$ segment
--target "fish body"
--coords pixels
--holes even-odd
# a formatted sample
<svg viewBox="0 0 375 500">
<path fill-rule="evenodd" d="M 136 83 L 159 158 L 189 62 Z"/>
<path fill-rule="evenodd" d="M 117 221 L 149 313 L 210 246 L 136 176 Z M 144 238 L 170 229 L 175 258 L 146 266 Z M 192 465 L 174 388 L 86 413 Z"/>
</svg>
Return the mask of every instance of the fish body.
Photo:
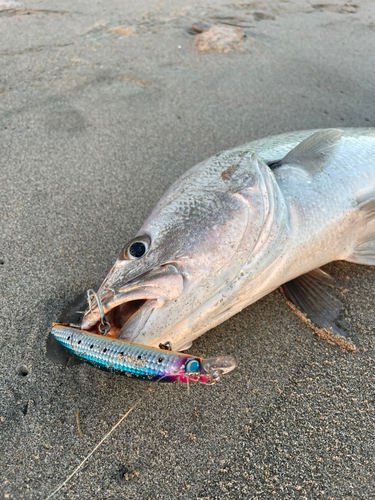
<svg viewBox="0 0 375 500">
<path fill-rule="evenodd" d="M 73 354 L 82 360 L 99 368 L 113 373 L 122 374 L 132 378 L 139 378 L 153 381 L 174 382 L 182 382 L 195 381 L 207 384 L 212 384 L 219 380 L 222 374 L 233 370 L 236 366 L 235 360 L 230 357 L 222 358 L 204 359 L 185 354 L 157 349 L 111 338 L 88 333 L 66 325 L 54 324 L 51 331 L 52 336 Z"/>
<path fill-rule="evenodd" d="M 163 196 L 134 239 L 126 245 L 99 290 L 103 299 L 104 312 L 112 327 L 109 335 L 123 340 L 156 347 L 168 341 L 176 351 L 188 348 L 193 340 L 283 284 L 337 259 L 372 265 L 375 261 L 375 129 L 335 129 L 294 132 L 255 141 L 218 154 L 187 171 Z M 87 310 L 80 326 L 84 330 L 96 334 L 100 317 L 98 309 Z"/>
</svg>

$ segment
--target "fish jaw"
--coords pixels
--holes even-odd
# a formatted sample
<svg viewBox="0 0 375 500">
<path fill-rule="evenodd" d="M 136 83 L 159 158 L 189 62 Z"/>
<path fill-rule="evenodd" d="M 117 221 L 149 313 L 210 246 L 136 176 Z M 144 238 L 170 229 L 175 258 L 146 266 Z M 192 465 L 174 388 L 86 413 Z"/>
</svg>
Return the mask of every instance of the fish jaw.
<svg viewBox="0 0 375 500">
<path fill-rule="evenodd" d="M 111 326 L 110 332 L 107 333 L 112 337 L 121 338 L 121 331 L 125 323 L 134 329 L 143 328 L 153 311 L 153 310 L 161 307 L 167 302 L 175 299 L 183 292 L 183 278 L 174 265 L 168 264 L 164 266 L 160 266 L 129 282 L 115 289 L 112 289 L 108 280 L 104 282 L 98 292 L 102 302 L 103 310 L 107 320 Z M 99 309 L 96 304 L 91 310 L 87 310 L 84 316 L 81 324 L 81 328 L 86 331 L 97 333 L 101 319 Z M 116 264 L 113 269 L 116 270 Z"/>
</svg>

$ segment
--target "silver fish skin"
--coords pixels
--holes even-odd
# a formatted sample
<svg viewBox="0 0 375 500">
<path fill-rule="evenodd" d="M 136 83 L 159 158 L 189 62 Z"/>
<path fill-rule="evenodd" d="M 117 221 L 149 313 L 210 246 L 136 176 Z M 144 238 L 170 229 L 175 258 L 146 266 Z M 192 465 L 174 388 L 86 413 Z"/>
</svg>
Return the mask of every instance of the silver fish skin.
<svg viewBox="0 0 375 500">
<path fill-rule="evenodd" d="M 261 139 L 218 154 L 192 168 L 179 178 L 162 197 L 134 239 L 123 250 L 100 288 L 105 313 L 113 328 L 110 334 L 121 339 L 157 347 L 160 343 L 171 342 L 174 350 L 189 348 L 193 340 L 283 284 L 334 260 L 344 260 L 370 265 L 375 264 L 375 128 L 298 131 Z M 100 318 L 97 307 L 85 313 L 81 326 L 83 330 L 95 332 Z M 144 255 L 134 257 L 140 244 Z"/>
</svg>

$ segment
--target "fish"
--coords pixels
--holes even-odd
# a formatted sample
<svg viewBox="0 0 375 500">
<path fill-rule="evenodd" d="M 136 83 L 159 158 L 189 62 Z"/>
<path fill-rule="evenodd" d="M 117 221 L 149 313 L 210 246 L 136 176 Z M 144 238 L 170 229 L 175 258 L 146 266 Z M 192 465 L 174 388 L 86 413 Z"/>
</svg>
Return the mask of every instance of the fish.
<svg viewBox="0 0 375 500">
<path fill-rule="evenodd" d="M 92 365 L 109 372 L 152 381 L 173 382 L 198 382 L 208 385 L 212 385 L 220 380 L 222 375 L 231 371 L 238 365 L 232 356 L 205 359 L 189 355 L 132 343 L 104 336 L 100 336 L 86 332 L 70 326 L 54 323 L 51 332 L 52 336 L 74 355 Z"/>
<path fill-rule="evenodd" d="M 329 292 L 330 276 L 319 268 L 330 262 L 340 260 L 369 265 L 375 265 L 375 128 L 350 128 L 346 129 L 317 129 L 285 133 L 254 141 L 217 154 L 193 167 L 182 175 L 165 193 L 133 239 L 126 244 L 98 290 L 105 315 L 110 327 L 107 337 L 157 348 L 169 343 L 175 352 L 189 349 L 195 339 L 281 286 L 287 299 L 320 328 L 328 330 L 335 336 L 345 338 L 348 334 L 338 319 L 341 303 L 335 295 Z M 98 336 L 101 316 L 98 305 L 85 309 L 78 326 L 82 330 Z"/>
</svg>

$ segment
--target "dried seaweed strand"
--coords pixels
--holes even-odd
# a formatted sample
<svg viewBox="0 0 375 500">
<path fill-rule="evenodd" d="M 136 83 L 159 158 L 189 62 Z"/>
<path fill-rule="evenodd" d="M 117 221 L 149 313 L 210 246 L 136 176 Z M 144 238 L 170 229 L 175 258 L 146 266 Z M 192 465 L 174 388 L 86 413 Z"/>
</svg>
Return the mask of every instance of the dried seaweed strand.
<svg viewBox="0 0 375 500">
<path fill-rule="evenodd" d="M 76 413 L 76 420 L 78 433 L 80 438 L 83 437 L 83 433 L 81 428 L 79 414 L 79 408 L 77 408 Z"/>
<path fill-rule="evenodd" d="M 113 432 L 122 422 L 136 407 L 143 399 L 138 400 L 129 411 L 122 417 L 102 439 L 88 455 L 84 459 L 66 480 L 45 499 L 48 500 L 54 496 L 63 486 L 67 484 L 74 475 L 81 469 L 84 464 L 95 452 L 101 445 Z"/>
</svg>

